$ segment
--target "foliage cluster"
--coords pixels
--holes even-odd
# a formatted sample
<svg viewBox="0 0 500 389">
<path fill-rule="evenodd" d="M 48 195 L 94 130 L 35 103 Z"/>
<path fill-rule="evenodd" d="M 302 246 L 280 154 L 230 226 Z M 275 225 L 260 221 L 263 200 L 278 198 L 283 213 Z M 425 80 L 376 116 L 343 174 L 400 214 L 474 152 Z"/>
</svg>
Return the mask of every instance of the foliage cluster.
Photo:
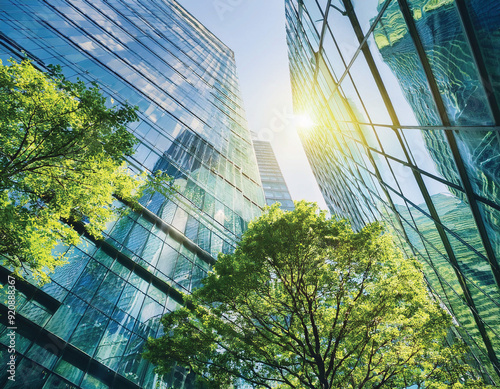
<svg viewBox="0 0 500 389">
<path fill-rule="evenodd" d="M 125 166 L 124 158 L 132 153 L 137 139 L 126 130 L 126 123 L 137 120 L 136 108 L 129 106 L 110 106 L 95 83 L 89 88 L 81 81 L 74 83 L 67 80 L 58 67 L 52 67 L 49 73 L 38 71 L 28 59 L 18 63 L 12 60 L 9 65 L 0 64 L 0 251 L 5 265 L 13 267 L 19 275 L 28 270 L 42 282 L 48 280 L 47 274 L 65 261 L 60 257 L 53 257 L 51 252 L 57 243 L 74 244 L 79 243 L 79 236 L 70 226 L 62 221 L 82 222 L 93 236 L 99 236 L 107 221 L 114 215 L 114 195 L 132 202 L 139 196 L 146 177 L 132 175 Z"/>
<path fill-rule="evenodd" d="M 379 224 L 372 224 L 355 234 L 347 222 L 330 219 L 313 204 L 298 201 L 294 212 L 284 212 L 274 205 L 249 226 L 234 254 L 220 254 L 213 270 L 204 281 L 205 285 L 186 298 L 187 306 L 162 318 L 166 334 L 157 340 L 150 339 L 145 357 L 158 366 L 159 372 L 167 372 L 174 361 L 191 369 L 211 388 L 229 388 L 244 382 L 258 388 L 404 388 L 414 385 L 427 388 L 441 388 L 486 387 L 473 378 L 469 368 L 460 362 L 464 349 L 461 345 L 448 346 L 444 340 L 452 324 L 450 317 L 429 295 L 416 261 L 405 259 Z"/>
</svg>

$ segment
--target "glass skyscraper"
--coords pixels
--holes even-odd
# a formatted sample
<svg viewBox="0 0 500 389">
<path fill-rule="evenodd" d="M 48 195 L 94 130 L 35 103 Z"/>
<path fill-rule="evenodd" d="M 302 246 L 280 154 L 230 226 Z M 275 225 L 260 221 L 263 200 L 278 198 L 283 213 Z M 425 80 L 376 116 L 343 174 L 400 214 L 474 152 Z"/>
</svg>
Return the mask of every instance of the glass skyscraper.
<svg viewBox="0 0 500 389">
<path fill-rule="evenodd" d="M 302 130 L 300 136 L 318 183 L 332 214 L 349 218 L 355 230 L 374 220 L 384 221 L 408 256 L 415 256 L 421 261 L 428 286 L 454 318 L 460 335 L 470 347 L 469 362 L 491 383 L 500 384 L 500 105 L 500 1 L 488 0 L 286 0 L 287 36 L 295 113 L 310 115 L 315 124 L 314 128 Z"/>
<path fill-rule="evenodd" d="M 291 211 L 289 210 L 294 210 L 294 205 L 279 165 L 270 142 L 259 140 L 253 140 L 254 149 L 255 151 L 263 189 L 267 205 L 271 205 L 277 202 L 281 203 L 281 209 Z"/>
<path fill-rule="evenodd" d="M 179 292 L 188 292 L 197 287 L 220 252 L 230 252 L 250 220 L 259 214 L 265 202 L 251 140 L 242 108 L 233 52 L 173 0 L 0 0 L 0 57 L 5 64 L 9 57 L 20 59 L 26 56 L 42 71 L 48 64 L 61 65 L 64 73 L 70 80 L 97 81 L 111 104 L 128 102 L 139 107 L 140 120 L 128 127 L 140 140 L 135 154 L 127 161 L 133 171 L 164 171 L 174 178 L 178 191 L 168 199 L 157 193 L 141 198 L 142 210 L 128 214 L 109 224 L 103 238 L 97 241 L 81 231 L 84 243 L 76 247 L 61 247 L 70 262 L 56 271 L 51 282 L 39 288 L 29 282 L 17 282 L 16 382 L 8 381 L 5 368 L 0 371 L 0 388 L 139 388 L 190 387 L 193 377 L 181 368 L 174 367 L 170 375 L 161 379 L 154 374 L 152 365 L 141 359 L 145 339 L 163 334 L 158 322 L 162 315 L 176 308 L 182 300 Z M 5 367 L 9 356 L 5 346 L 1 346 L 0 363 Z M 2 323 L 0 342 L 7 344 L 6 328 Z M 3 283 L 9 270 L 0 267 Z M 6 305 L 0 305 L 0 314 L 5 317 Z"/>
</svg>

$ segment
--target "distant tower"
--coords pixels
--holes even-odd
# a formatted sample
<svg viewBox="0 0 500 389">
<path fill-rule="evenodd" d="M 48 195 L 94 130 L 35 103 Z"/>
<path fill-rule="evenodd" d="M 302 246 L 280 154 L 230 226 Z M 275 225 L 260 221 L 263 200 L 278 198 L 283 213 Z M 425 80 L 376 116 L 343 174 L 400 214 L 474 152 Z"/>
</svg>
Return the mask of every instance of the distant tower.
<svg viewBox="0 0 500 389">
<path fill-rule="evenodd" d="M 270 142 L 257 140 L 254 140 L 253 142 L 262 184 L 264 191 L 266 201 L 268 205 L 274 204 L 276 202 L 280 202 L 282 210 L 293 210 L 294 206 L 285 181 L 271 145 Z"/>
</svg>

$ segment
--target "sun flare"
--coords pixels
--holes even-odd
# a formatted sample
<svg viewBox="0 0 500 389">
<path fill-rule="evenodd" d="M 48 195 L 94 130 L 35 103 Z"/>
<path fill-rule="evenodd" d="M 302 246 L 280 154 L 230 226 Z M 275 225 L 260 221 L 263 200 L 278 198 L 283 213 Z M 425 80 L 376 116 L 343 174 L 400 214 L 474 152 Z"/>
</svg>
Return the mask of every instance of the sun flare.
<svg viewBox="0 0 500 389">
<path fill-rule="evenodd" d="M 304 113 L 302 114 L 298 114 L 294 115 L 294 122 L 297 128 L 306 129 L 312 128 L 315 124 L 314 120 L 308 115 L 308 114 Z"/>
</svg>

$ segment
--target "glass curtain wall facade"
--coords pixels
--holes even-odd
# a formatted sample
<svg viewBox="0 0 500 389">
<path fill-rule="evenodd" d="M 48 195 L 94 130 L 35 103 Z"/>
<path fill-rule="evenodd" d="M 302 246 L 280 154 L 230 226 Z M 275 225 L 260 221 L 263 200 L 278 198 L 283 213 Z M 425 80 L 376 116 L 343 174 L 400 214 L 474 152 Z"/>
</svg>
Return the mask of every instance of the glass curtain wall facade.
<svg viewBox="0 0 500 389">
<path fill-rule="evenodd" d="M 456 320 L 459 334 L 471 348 L 470 361 L 491 383 L 500 384 L 500 265 L 500 105 L 500 2 L 488 0 L 286 0 L 287 36 L 295 113 L 307 113 L 316 124 L 313 129 L 301 131 L 301 139 L 319 185 L 332 214 L 349 218 L 355 230 L 374 220 L 381 220 L 393 231 L 406 254 L 420 259 L 429 286 Z"/>
<path fill-rule="evenodd" d="M 187 293 L 198 286 L 220 252 L 230 252 L 250 220 L 259 214 L 265 202 L 251 140 L 242 107 L 233 52 L 173 0 L 0 0 L 0 57 L 5 64 L 9 56 L 20 60 L 26 54 L 42 71 L 49 64 L 60 65 L 69 80 L 97 81 L 111 104 L 128 102 L 139 107 L 140 120 L 128 128 L 140 140 L 135 154 L 128 161 L 133 172 L 163 170 L 174 178 L 178 191 L 168 199 L 157 193 L 141 198 L 142 209 L 110 222 L 102 240 L 92 239 L 81 230 L 84 243 L 76 247 L 62 247 L 70 262 L 56 271 L 51 282 L 39 288 L 29 282 L 17 281 L 17 367 L 16 382 L 7 381 L 6 369 L 0 370 L 0 386 L 6 388 L 190 388 L 192 379 L 182 368 L 175 368 L 162 382 L 153 372 L 153 366 L 141 359 L 145 339 L 163 334 L 159 322 L 161 316 L 177 307 L 182 300 L 179 292 Z M 2 345 L 0 358 L 3 367 L 10 355 Z M 6 328 L 2 324 L 0 342 L 7 344 Z M 4 283 L 9 270 L 0 268 Z M 2 318 L 7 307 L 0 304 Z"/>
<path fill-rule="evenodd" d="M 271 205 L 277 202 L 281 203 L 281 209 L 289 211 L 294 210 L 294 205 L 284 178 L 270 142 L 258 140 L 253 140 L 253 143 L 256 156 L 262 184 L 267 205 Z"/>
</svg>

